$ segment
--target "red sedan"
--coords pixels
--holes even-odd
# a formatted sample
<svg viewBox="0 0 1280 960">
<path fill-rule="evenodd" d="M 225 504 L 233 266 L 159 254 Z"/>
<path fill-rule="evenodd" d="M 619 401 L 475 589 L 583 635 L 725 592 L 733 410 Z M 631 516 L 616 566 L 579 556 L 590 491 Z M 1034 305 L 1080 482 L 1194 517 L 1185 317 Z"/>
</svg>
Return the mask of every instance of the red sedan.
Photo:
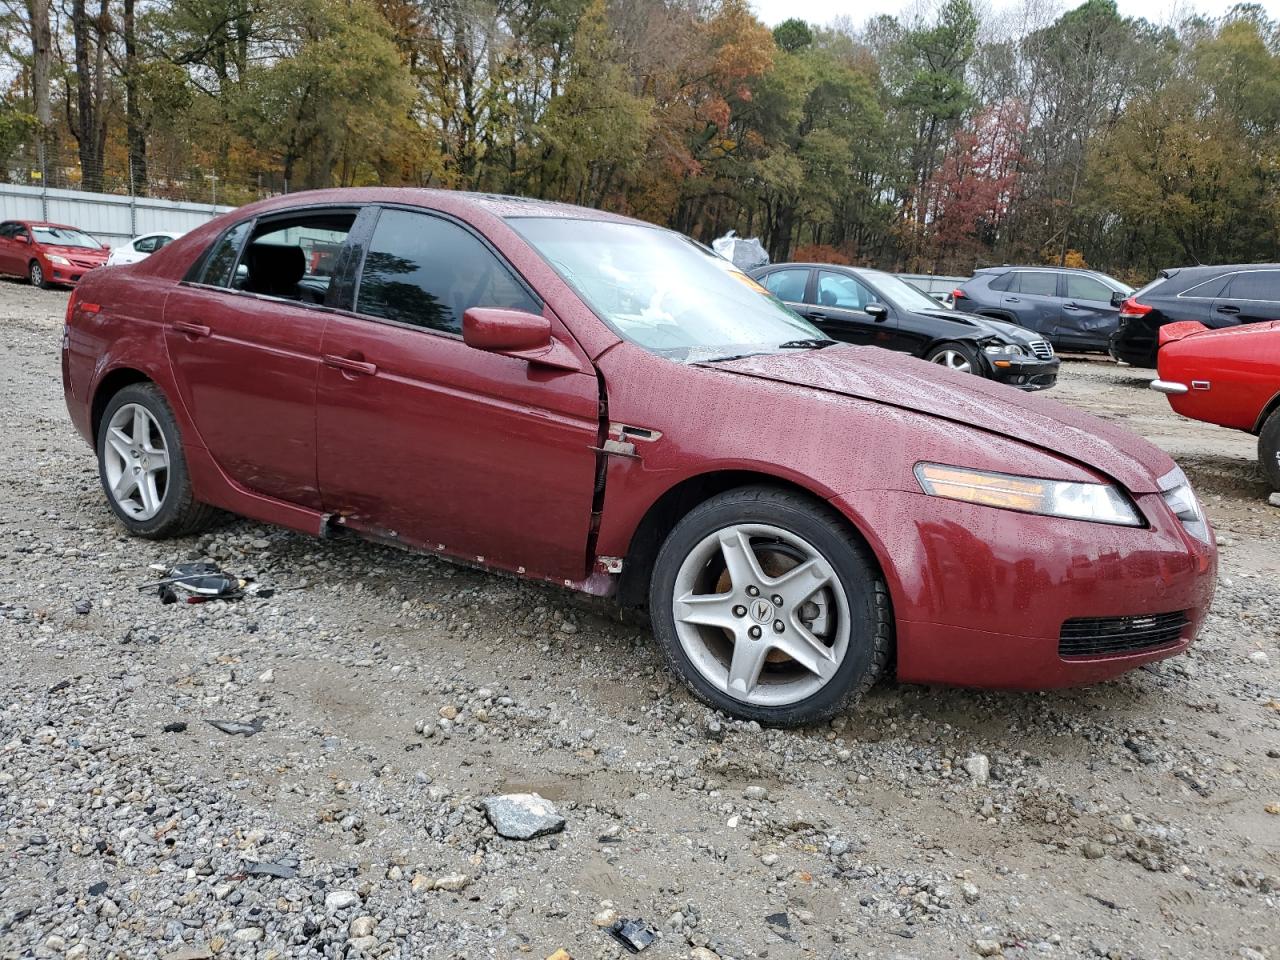
<svg viewBox="0 0 1280 960">
<path fill-rule="evenodd" d="M 96 448 L 106 499 L 122 524 L 140 537 L 170 537 L 197 531 L 215 507 L 321 536 L 349 532 L 647 607 L 659 646 L 674 670 L 703 701 L 737 716 L 786 725 L 823 718 L 866 689 L 893 663 L 901 680 L 1034 689 L 1094 681 L 1185 650 L 1200 627 L 1214 593 L 1215 540 L 1186 478 L 1165 453 L 1122 429 L 1033 396 L 877 348 L 839 345 L 693 242 L 665 229 L 597 211 L 528 200 L 411 189 L 352 189 L 298 194 L 247 206 L 188 234 L 132 269 L 89 275 L 69 304 L 62 370 L 73 423 Z M 330 272 L 309 275 L 303 246 L 339 245 Z"/>
<path fill-rule="evenodd" d="M 1258 437 L 1259 466 L 1274 490 L 1280 490 L 1280 321 L 1214 330 L 1192 321 L 1163 326 L 1157 358 L 1159 378 L 1151 383 L 1152 388 L 1168 395 L 1172 409 L 1184 416 L 1252 433 Z"/>
<path fill-rule="evenodd" d="M 33 286 L 44 288 L 53 285 L 75 285 L 88 271 L 104 265 L 111 250 L 77 228 L 59 224 L 27 221 L 6 221 L 0 224 L 0 273 L 27 278 Z"/>
</svg>

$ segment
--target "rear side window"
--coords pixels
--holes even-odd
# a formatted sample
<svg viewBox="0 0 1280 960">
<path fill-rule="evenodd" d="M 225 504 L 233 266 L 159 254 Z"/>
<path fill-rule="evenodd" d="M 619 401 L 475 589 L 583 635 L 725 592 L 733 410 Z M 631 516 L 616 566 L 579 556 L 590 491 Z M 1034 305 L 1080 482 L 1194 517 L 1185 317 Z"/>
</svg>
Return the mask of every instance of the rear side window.
<svg viewBox="0 0 1280 960">
<path fill-rule="evenodd" d="M 202 282 L 209 285 L 226 287 L 231 285 L 232 273 L 235 268 L 241 248 L 252 226 L 252 221 L 246 221 L 235 226 L 225 233 L 216 244 L 210 255 L 204 271 Z"/>
<path fill-rule="evenodd" d="M 1113 291 L 1099 280 L 1082 274 L 1066 274 L 1066 296 L 1071 299 L 1076 299 L 1090 301 L 1109 302 Z"/>
<path fill-rule="evenodd" d="M 989 289 L 1000 291 L 1008 291 L 1017 275 L 1011 272 L 998 276 L 989 283 Z"/>
<path fill-rule="evenodd" d="M 472 307 L 496 307 L 541 313 L 541 306 L 485 244 L 465 229 L 440 217 L 386 208 L 380 214 L 369 245 L 358 287 L 356 312 L 366 315 L 455 334 L 461 333 L 463 312 Z"/>
<path fill-rule="evenodd" d="M 138 240 L 133 244 L 134 248 L 137 252 L 150 253 L 157 249 L 157 237 L 147 237 Z"/>
<path fill-rule="evenodd" d="M 1195 285 L 1180 294 L 1181 297 L 1211 299 L 1215 298 L 1221 294 L 1235 274 L 1225 274 Z"/>
<path fill-rule="evenodd" d="M 768 274 L 763 281 L 763 285 L 776 297 L 781 300 L 799 303 L 803 301 L 809 273 L 808 269 L 783 269 Z"/>
<path fill-rule="evenodd" d="M 1238 272 L 1230 281 L 1224 294 L 1225 298 L 1233 300 L 1280 301 L 1280 271 L 1272 270 Z"/>
<path fill-rule="evenodd" d="M 1017 291 L 1023 294 L 1045 296 L 1057 296 L 1057 274 L 1045 271 L 1023 271 L 1018 274 L 1018 282 Z"/>
</svg>

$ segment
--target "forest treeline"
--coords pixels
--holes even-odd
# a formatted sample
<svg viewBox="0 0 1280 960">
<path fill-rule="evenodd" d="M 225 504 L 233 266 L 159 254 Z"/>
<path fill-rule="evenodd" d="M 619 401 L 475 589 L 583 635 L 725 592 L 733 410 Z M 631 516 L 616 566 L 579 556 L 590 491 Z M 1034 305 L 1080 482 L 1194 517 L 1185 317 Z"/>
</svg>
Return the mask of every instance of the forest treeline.
<svg viewBox="0 0 1280 960">
<path fill-rule="evenodd" d="M 225 202 L 242 202 L 266 192 L 355 184 L 432 185 L 544 197 L 618 210 L 707 239 L 731 230 L 760 236 L 774 259 L 799 255 L 904 269 L 966 273 L 978 264 L 1031 261 L 1088 264 L 1137 280 L 1173 263 L 1280 260 L 1280 29 L 1259 6 L 1241 5 L 1217 20 L 1193 17 L 1172 26 L 1121 16 L 1112 0 L 1090 0 L 1057 16 L 1035 3 L 984 23 L 968 0 L 940 0 L 912 17 L 840 18 L 824 26 L 790 19 L 771 30 L 738 0 L 0 0 L 0 177 L 162 195 L 180 183 L 212 181 Z"/>
</svg>

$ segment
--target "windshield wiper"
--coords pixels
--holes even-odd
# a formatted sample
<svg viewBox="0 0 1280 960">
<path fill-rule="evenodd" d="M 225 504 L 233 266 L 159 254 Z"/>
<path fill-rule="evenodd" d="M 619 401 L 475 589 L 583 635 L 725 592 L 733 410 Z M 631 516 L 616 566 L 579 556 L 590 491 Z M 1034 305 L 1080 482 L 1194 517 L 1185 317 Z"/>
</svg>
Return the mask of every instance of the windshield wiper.
<svg viewBox="0 0 1280 960">
<path fill-rule="evenodd" d="M 778 349 L 821 349 L 838 344 L 835 340 L 823 338 L 809 338 L 807 339 L 798 339 L 784 342 L 778 345 Z"/>
<path fill-rule="evenodd" d="M 754 353 L 744 353 L 720 356 L 708 358 L 701 358 L 693 362 L 700 363 L 717 363 L 738 360 L 750 357 L 758 356 L 761 354 L 753 352 Z"/>
</svg>

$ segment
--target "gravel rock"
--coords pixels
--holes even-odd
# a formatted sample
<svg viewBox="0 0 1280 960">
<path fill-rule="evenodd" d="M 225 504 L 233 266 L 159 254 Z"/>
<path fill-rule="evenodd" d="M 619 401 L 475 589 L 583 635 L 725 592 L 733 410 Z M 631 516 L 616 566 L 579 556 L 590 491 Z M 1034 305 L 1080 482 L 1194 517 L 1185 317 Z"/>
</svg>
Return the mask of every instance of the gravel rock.
<svg viewBox="0 0 1280 960">
<path fill-rule="evenodd" d="M 324 898 L 324 906 L 326 911 L 332 913 L 344 910 L 361 903 L 358 893 L 347 890 L 335 890 L 326 894 Z"/>
<path fill-rule="evenodd" d="M 976 753 L 967 757 L 963 762 L 964 769 L 976 784 L 985 784 L 989 781 L 990 769 L 990 759 L 984 754 Z"/>
<path fill-rule="evenodd" d="M 508 794 L 488 797 L 484 801 L 484 809 L 489 820 L 500 835 L 509 839 L 528 840 L 563 830 L 566 821 L 551 802 L 536 794 Z"/>
<path fill-rule="evenodd" d="M 974 941 L 973 948 L 978 955 L 984 957 L 990 957 L 997 956 L 1002 954 L 1002 946 L 999 941 L 987 939 L 978 939 Z"/>
</svg>

